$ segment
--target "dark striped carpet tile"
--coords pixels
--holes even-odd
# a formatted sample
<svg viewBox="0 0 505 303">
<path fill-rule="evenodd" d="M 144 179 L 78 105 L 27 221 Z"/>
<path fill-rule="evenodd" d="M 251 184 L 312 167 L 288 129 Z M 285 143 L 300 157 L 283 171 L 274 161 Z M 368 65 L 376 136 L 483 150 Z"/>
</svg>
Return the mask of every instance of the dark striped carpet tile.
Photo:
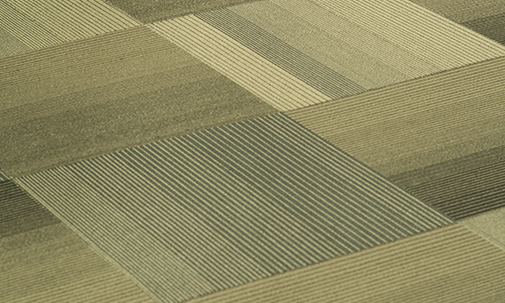
<svg viewBox="0 0 505 303">
<path fill-rule="evenodd" d="M 0 0 L 0 29 L 6 32 L 23 45 L 31 49 L 38 49 L 68 41 L 86 38 L 105 33 L 120 30 L 139 25 L 139 23 L 116 9 L 99 0 L 75 0 L 71 1 L 59 0 L 36 1 L 24 0 Z"/>
<path fill-rule="evenodd" d="M 289 112 L 288 115 L 307 127 L 386 176 L 391 176 L 505 145 L 505 57 L 504 57 L 429 76 L 358 95 Z"/>
<path fill-rule="evenodd" d="M 455 219 L 461 219 L 505 206 L 505 145 L 465 156 L 388 177 L 394 182 L 407 189 L 418 198 L 433 205 Z"/>
<path fill-rule="evenodd" d="M 409 194 L 283 114 L 275 114 L 218 127 L 110 154 L 19 178 L 17 182 L 51 210 L 124 268 L 163 302 L 180 302 L 355 252 L 449 224 L 452 220 Z"/>
<path fill-rule="evenodd" d="M 463 220 L 460 222 L 468 228 L 476 232 L 496 245 L 505 251 L 505 207 L 491 211 L 484 213 Z"/>
<path fill-rule="evenodd" d="M 457 23 L 462 23 L 499 14 L 505 13 L 505 6 L 503 0 L 488 0 L 484 1 L 478 0 L 446 0 L 442 1 L 436 0 L 409 0 L 411 1 Z"/>
<path fill-rule="evenodd" d="M 360 252 L 261 280 L 194 300 L 188 302 L 218 302 L 222 303 L 269 302 L 346 302 L 350 303 L 367 302 L 388 303 L 395 302 L 444 303 L 451 302 L 472 303 L 479 302 L 483 303 L 500 302 L 505 298 L 505 290 L 503 282 L 505 278 L 505 252 L 459 224 L 449 226 L 376 247 Z"/>
<path fill-rule="evenodd" d="M 116 269 L 89 247 L 86 243 L 70 230 L 56 217 L 43 206 L 12 181 L 0 182 L 0 302 L 152 302 L 150 298 L 124 274 Z"/>
<path fill-rule="evenodd" d="M 289 110 L 361 93 L 368 90 L 386 86 L 438 72 L 505 55 L 505 47 L 411 2 L 404 0 L 392 0 L 387 2 L 306 0 L 271 0 L 253 2 L 195 14 L 156 23 L 150 26 L 161 34 L 274 106 L 280 110 Z"/>
<path fill-rule="evenodd" d="M 6 237 L 16 234 L 21 233 L 59 223 L 61 222 L 45 208 L 41 204 L 36 201 L 17 185 L 12 181 L 0 182 L 0 239 Z"/>
<path fill-rule="evenodd" d="M 486 17 L 475 19 L 471 21 L 465 22 L 461 24 L 483 35 L 503 44 L 505 44 L 505 12 L 503 13 L 494 15 Z M 505 1 L 501 3 L 505 6 Z"/>
<path fill-rule="evenodd" d="M 119 8 L 143 23 L 150 23 L 182 16 L 190 14 L 224 7 L 248 2 L 252 2 L 256 0 L 215 0 L 211 1 L 205 0 L 193 0 L 189 1 L 185 0 L 145 0 L 141 1 L 137 0 L 105 0 L 105 2 Z"/>
<path fill-rule="evenodd" d="M 108 33 L 91 38 L 66 43 L 36 51 L 0 59 L 0 165 L 1 169 L 10 176 L 14 177 L 69 163 L 134 146 L 248 118 L 276 112 L 274 108 L 162 37 L 145 27 L 135 27 L 125 30 Z"/>
</svg>

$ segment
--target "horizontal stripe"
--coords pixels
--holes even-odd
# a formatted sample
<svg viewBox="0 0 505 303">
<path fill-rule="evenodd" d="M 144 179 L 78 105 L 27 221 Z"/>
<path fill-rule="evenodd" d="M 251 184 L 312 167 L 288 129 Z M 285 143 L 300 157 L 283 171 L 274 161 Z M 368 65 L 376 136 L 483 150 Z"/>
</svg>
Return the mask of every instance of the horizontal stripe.
<svg viewBox="0 0 505 303">
<path fill-rule="evenodd" d="M 140 281 L 161 300 L 179 302 L 354 252 L 448 224 L 451 220 L 310 132 L 281 113 L 240 122 L 134 148 L 20 178 L 18 182 L 63 220 L 72 226 Z M 206 254 L 200 253 L 203 246 Z"/>
<path fill-rule="evenodd" d="M 299 302 L 466 302 L 485 302 L 494 297 L 502 296 L 505 292 L 502 281 L 505 277 L 505 253 L 469 231 L 460 225 L 453 225 L 347 256 L 254 282 L 197 299 L 189 302 Z"/>
<path fill-rule="evenodd" d="M 161 35 L 167 38 L 199 59 L 256 95 L 279 110 L 287 110 L 319 103 L 331 98 L 319 92 L 295 77 L 276 66 L 195 16 L 191 15 L 186 17 L 178 18 L 150 25 L 150 27 Z"/>
<path fill-rule="evenodd" d="M 502 206 L 501 208 L 491 211 L 490 211 L 462 220 L 461 223 L 465 225 L 465 226 L 479 234 L 499 247 L 505 250 L 505 207 Z M 503 202 L 503 196 L 502 199 Z"/>
<path fill-rule="evenodd" d="M 354 96 L 287 113 L 294 119 L 386 176 L 394 175 L 500 146 L 505 144 L 504 104 L 502 99 L 505 80 L 505 57 L 465 67 Z"/>
<path fill-rule="evenodd" d="M 407 189 L 416 196 L 433 205 L 455 219 L 461 219 L 505 206 L 505 148 L 504 146 L 439 163 L 423 168 L 389 177 L 393 181 Z"/>
<path fill-rule="evenodd" d="M 0 59 L 0 64 L 7 67 L 0 72 L 0 98 L 5 101 L 0 106 L 0 151 L 0 167 L 10 175 L 14 177 L 112 152 L 130 147 L 180 135 L 215 126 L 276 112 L 272 107 L 168 41 L 145 27 L 136 27 L 83 40 L 71 42 L 36 52 Z M 72 58 L 81 58 L 77 62 Z"/>
</svg>

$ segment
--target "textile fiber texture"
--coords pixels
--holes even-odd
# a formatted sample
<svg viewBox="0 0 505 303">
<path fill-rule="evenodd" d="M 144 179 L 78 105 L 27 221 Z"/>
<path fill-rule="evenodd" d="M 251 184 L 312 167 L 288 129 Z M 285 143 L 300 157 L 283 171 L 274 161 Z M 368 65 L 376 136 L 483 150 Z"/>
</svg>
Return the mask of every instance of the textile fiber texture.
<svg viewBox="0 0 505 303">
<path fill-rule="evenodd" d="M 160 302 L 164 303 L 201 302 L 376 302 L 505 303 L 505 0 L 261 0 L 147 0 L 0 0 L 0 302 Z"/>
</svg>

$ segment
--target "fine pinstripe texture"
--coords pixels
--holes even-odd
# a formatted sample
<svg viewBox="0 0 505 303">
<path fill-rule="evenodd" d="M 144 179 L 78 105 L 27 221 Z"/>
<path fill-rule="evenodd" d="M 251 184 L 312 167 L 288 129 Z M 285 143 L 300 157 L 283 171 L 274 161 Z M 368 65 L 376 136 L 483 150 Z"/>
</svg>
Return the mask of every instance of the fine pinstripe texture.
<svg viewBox="0 0 505 303">
<path fill-rule="evenodd" d="M 478 0 L 447 0 L 443 1 L 435 0 L 409 0 L 432 11 L 458 23 L 461 23 L 481 18 L 485 18 L 493 15 L 505 13 L 505 6 L 503 0 L 488 0 L 484 1 Z"/>
<path fill-rule="evenodd" d="M 425 201 L 432 204 L 455 219 L 460 219 L 505 206 L 505 147 L 502 146 L 461 157 L 389 177 L 394 182 L 408 189 L 411 193 Z"/>
<path fill-rule="evenodd" d="M 278 67 L 261 57 L 252 51 L 196 17 L 191 15 L 186 17 L 178 18 L 150 25 L 150 27 L 161 35 L 167 38 L 199 59 L 256 95 L 276 108 L 280 110 L 302 107 L 322 102 L 330 98 Z"/>
<path fill-rule="evenodd" d="M 505 44 L 505 4 L 503 0 L 491 0 L 487 1 L 473 0 L 451 0 L 447 1 L 429 0 L 410 0 L 464 26 L 498 42 Z"/>
<path fill-rule="evenodd" d="M 389 302 L 422 302 L 459 302 L 463 303 L 486 302 L 499 302 L 505 295 L 503 284 L 505 277 L 505 252 L 458 224 L 456 224 L 368 250 L 262 280 L 212 295 L 190 301 L 191 303 L 204 302 L 245 302 Z"/>
<path fill-rule="evenodd" d="M 281 114 L 236 123 L 112 154 L 18 179 L 19 183 L 52 210 L 125 268 L 163 301 L 179 302 L 343 255 L 448 224 L 451 220 L 423 203 Z M 201 254 L 201 247 L 207 247 L 205 255 Z M 167 281 L 161 284 L 160 276 Z"/>
<path fill-rule="evenodd" d="M 205 0 L 193 0 L 189 1 L 181 0 L 145 0 L 141 1 L 135 0 L 106 0 L 104 1 L 120 8 L 129 14 L 142 22 L 147 23 L 168 19 L 185 15 L 192 13 L 209 10 L 242 3 L 254 1 L 256 0 L 215 0 L 211 1 Z"/>
<path fill-rule="evenodd" d="M 389 85 L 429 74 L 446 70 L 505 55 L 505 48 L 498 44 L 410 2 L 401 0 L 394 0 L 370 3 L 366 1 L 344 1 L 272 0 L 249 3 L 170 20 L 152 25 L 160 33 L 268 102 L 280 110 L 288 110 L 360 93 L 370 89 Z M 286 73 L 299 80 L 291 84 L 296 87 L 296 99 L 288 97 L 289 91 L 278 89 Z M 310 95 L 308 100 L 301 99 L 301 92 L 308 90 L 299 81 L 323 94 L 320 100 Z M 267 67 L 279 75 L 257 72 L 258 65 Z M 283 97 L 289 99 L 279 101 L 279 95 Z M 276 76 L 276 82 L 269 81 Z M 360 12 L 360 16 L 356 18 L 356 12 Z"/>
<path fill-rule="evenodd" d="M 503 97 L 505 93 L 505 58 L 499 58 L 443 73 L 396 85 L 372 92 L 291 112 L 291 117 L 385 175 L 390 177 L 425 201 L 433 204 L 457 219 L 499 207 L 504 205 L 503 196 L 503 147 L 505 143 L 505 105 Z"/>
<path fill-rule="evenodd" d="M 139 25 L 139 23 L 110 6 L 99 0 L 74 0 L 70 1 L 58 0 L 33 1 L 25 0 L 2 0 L 3 6 L 10 6 L 13 10 L 31 20 L 40 30 L 44 30 L 64 41 L 68 41 L 85 38 L 104 33 L 123 29 Z M 23 43 L 26 35 L 33 40 L 39 40 L 37 36 L 32 36 L 34 33 L 22 31 Z M 23 26 L 17 30 L 26 30 Z"/>
<path fill-rule="evenodd" d="M 24 48 L 23 50 L 37 49 L 61 43 L 63 43 L 65 40 L 36 23 L 36 21 L 20 12 L 13 7 L 10 2 L 4 0 L 0 0 L 0 28 L 5 31 L 21 43 L 27 46 L 28 49 Z"/>
<path fill-rule="evenodd" d="M 484 213 L 461 221 L 462 223 L 470 229 L 478 233 L 482 236 L 495 244 L 499 247 L 505 250 L 505 207 Z"/>
<path fill-rule="evenodd" d="M 0 303 L 39 302 L 291 302 L 505 303 L 505 62 L 504 27 L 505 0 L 85 0 L 0 0 Z"/>
<path fill-rule="evenodd" d="M 153 302 L 144 292 L 124 275 L 110 265 L 65 226 L 56 217 L 19 187 L 12 181 L 0 182 L 0 302 Z"/>
<path fill-rule="evenodd" d="M 182 50 L 145 27 L 136 27 L 127 30 L 110 33 L 87 39 L 63 44 L 39 51 L 0 59 L 0 65 L 6 67 L 0 71 L 0 115 L 0 168 L 13 177 L 72 162 L 149 142 L 256 116 L 276 112 L 273 108 Z M 73 61 L 75 57 L 80 58 L 77 64 Z"/>
<path fill-rule="evenodd" d="M 385 175 L 388 176 L 419 168 L 492 148 L 503 146 L 505 142 L 505 104 L 503 100 L 505 85 L 505 57 L 395 85 L 375 91 L 294 111 L 288 113 L 291 117 Z"/>
</svg>

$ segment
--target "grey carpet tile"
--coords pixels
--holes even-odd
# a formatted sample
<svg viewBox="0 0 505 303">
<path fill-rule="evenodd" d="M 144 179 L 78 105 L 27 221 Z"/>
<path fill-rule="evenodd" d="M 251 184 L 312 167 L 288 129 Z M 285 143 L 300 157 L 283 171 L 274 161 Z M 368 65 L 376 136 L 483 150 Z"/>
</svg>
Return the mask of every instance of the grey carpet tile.
<svg viewBox="0 0 505 303">
<path fill-rule="evenodd" d="M 130 149 L 23 177 L 17 180 L 22 186 L 141 282 L 162 301 L 179 302 L 327 260 L 449 224 L 452 220 L 411 195 L 314 134 L 283 114 L 276 114 L 226 125 Z"/>
<path fill-rule="evenodd" d="M 505 55 L 505 47 L 411 2 L 402 0 L 384 2 L 354 1 L 297 0 L 270 0 L 253 2 L 205 12 L 156 23 L 149 26 L 161 34 L 280 110 L 290 110 L 360 93 L 372 89 L 498 57 Z"/>
<path fill-rule="evenodd" d="M 505 277 L 505 252 L 459 224 L 448 226 L 376 247 L 360 252 L 254 282 L 194 300 L 188 302 L 194 303 L 201 302 L 211 303 L 216 302 L 225 303 L 266 302 L 285 303 L 294 302 L 344 302 L 348 303 L 371 302 L 448 303 L 500 302 L 505 295 L 503 284 Z"/>
<path fill-rule="evenodd" d="M 480 18 L 465 22 L 461 23 L 463 25 L 483 35 L 503 44 L 505 44 L 505 13 L 500 13 L 502 14 L 498 14 L 486 17 Z M 505 6 L 505 2 L 503 2 L 504 7 Z"/>
<path fill-rule="evenodd" d="M 34 1 L 26 0 L 1 0 L 0 5 L 0 15 L 3 19 L 0 23 L 0 27 L 8 32 L 32 49 L 37 49 L 73 40 L 86 38 L 105 33 L 120 30 L 140 25 L 139 23 L 116 9 L 99 0 L 75 0 L 71 1 L 59 0 Z"/>
<path fill-rule="evenodd" d="M 432 204 L 453 218 L 458 220 L 505 206 L 505 147 L 503 146 L 447 161 L 389 177 L 393 181 L 407 189 L 413 194 L 424 201 Z"/>
<path fill-rule="evenodd" d="M 463 220 L 460 222 L 470 229 L 474 231 L 495 244 L 502 249 L 505 250 L 505 207 L 502 208 L 486 212 Z"/>
<path fill-rule="evenodd" d="M 143 23 L 150 23 L 190 14 L 224 7 L 253 1 L 255 0 L 215 0 L 213 1 L 203 0 L 132 0 L 105 0 L 105 2 L 119 8 Z"/>
<path fill-rule="evenodd" d="M 0 97 L 3 101 L 0 108 L 0 168 L 9 175 L 14 177 L 69 163 L 134 146 L 240 120 L 275 112 L 277 111 L 236 84 L 144 26 L 129 29 L 102 35 L 0 60 Z"/>
</svg>

